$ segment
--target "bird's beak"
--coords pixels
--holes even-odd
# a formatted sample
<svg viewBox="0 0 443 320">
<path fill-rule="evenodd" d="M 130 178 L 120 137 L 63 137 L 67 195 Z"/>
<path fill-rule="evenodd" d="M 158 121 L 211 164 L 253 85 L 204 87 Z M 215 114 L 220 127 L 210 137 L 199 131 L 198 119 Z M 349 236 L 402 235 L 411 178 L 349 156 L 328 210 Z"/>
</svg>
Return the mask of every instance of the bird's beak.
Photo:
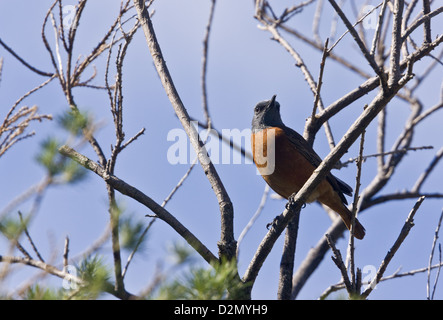
<svg viewBox="0 0 443 320">
<path fill-rule="evenodd" d="M 276 97 L 276 95 L 273 95 L 271 99 L 269 104 L 270 106 L 274 104 Z"/>
</svg>

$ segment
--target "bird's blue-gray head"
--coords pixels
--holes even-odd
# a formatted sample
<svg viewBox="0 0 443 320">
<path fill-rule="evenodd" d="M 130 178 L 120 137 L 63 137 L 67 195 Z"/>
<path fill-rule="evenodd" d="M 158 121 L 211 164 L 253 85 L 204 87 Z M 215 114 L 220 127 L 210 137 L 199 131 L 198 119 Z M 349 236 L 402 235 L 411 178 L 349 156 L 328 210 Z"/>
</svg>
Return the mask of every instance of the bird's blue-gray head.
<svg viewBox="0 0 443 320">
<path fill-rule="evenodd" d="M 252 122 L 252 131 L 256 132 L 269 127 L 283 127 L 284 125 L 281 119 L 280 112 L 280 104 L 275 100 L 277 95 L 273 95 L 273 96 L 270 100 L 262 101 L 257 104 L 254 109 L 254 114 Z"/>
</svg>

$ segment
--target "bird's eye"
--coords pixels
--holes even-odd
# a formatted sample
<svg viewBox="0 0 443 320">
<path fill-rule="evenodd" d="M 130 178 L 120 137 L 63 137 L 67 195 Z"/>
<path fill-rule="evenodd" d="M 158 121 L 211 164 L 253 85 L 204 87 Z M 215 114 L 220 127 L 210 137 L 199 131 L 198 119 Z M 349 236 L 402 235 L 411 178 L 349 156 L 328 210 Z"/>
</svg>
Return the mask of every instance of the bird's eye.
<svg viewBox="0 0 443 320">
<path fill-rule="evenodd" d="M 261 103 L 255 106 L 257 107 L 254 108 L 254 112 L 257 113 L 258 113 L 262 112 L 265 107 L 265 105 Z"/>
</svg>

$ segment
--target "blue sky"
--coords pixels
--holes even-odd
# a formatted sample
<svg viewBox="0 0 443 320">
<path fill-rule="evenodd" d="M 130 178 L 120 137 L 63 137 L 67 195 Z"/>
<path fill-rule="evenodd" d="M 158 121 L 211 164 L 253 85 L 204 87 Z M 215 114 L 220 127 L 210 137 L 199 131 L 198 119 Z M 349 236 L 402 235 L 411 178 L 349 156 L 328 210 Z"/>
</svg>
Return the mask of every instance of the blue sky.
<svg viewBox="0 0 443 320">
<path fill-rule="evenodd" d="M 219 129 L 249 129 L 255 104 L 277 94 L 285 124 L 301 132 L 312 109 L 313 97 L 299 69 L 286 51 L 270 38 L 270 34 L 258 28 L 251 1 L 224 0 L 217 3 L 210 41 L 208 68 L 208 91 L 209 107 L 214 126 Z M 140 29 L 129 49 L 124 67 L 124 129 L 128 138 L 144 127 L 147 132 L 120 155 L 115 172 L 118 177 L 135 186 L 160 204 L 188 169 L 189 165 L 170 165 L 167 160 L 167 151 L 173 142 L 167 140 L 168 131 L 181 127 L 156 74 L 143 34 Z M 56 262 L 60 262 L 65 235 L 69 235 L 71 257 L 80 253 L 102 234 L 108 220 L 106 187 L 104 181 L 90 172 L 87 179 L 79 185 L 50 188 L 29 228 L 43 255 L 49 258 L 54 251 L 58 253 Z M 200 0 L 192 1 L 168 0 L 155 2 L 153 22 L 159 42 L 178 91 L 190 115 L 203 121 L 200 79 L 203 36 L 209 12 L 209 1 Z M 52 71 L 50 60 L 41 40 L 41 23 L 52 1 L 0 0 L 0 37 L 27 61 L 42 70 Z M 172 213 L 215 253 L 220 235 L 220 219 L 217 201 L 201 168 L 197 166 L 166 208 Z M 44 177 L 44 170 L 34 161 L 41 144 L 48 136 L 67 137 L 54 121 L 30 125 L 37 135 L 16 145 L 0 159 L 0 209 Z M 396 238 L 415 200 L 405 200 L 377 206 L 363 213 L 360 220 L 367 230 L 367 237 L 356 244 L 357 266 L 378 266 Z M 254 164 L 217 164 L 217 169 L 234 205 L 236 238 L 258 207 L 265 184 L 262 178 L 256 175 Z M 426 199 L 416 216 L 415 226 L 384 274 L 389 275 L 401 267 L 405 271 L 427 266 L 434 232 L 442 207 L 443 200 Z M 413 152 L 407 155 L 383 193 L 410 188 L 442 145 L 442 114 L 438 113 L 419 127 L 414 137 L 413 146 L 433 145 L 435 149 Z M 180 239 L 168 225 L 158 220 L 149 236 L 146 249 L 135 259 L 126 279 L 127 290 L 136 293 L 147 285 L 152 278 L 157 262 L 164 260 L 170 244 Z M 120 1 L 95 0 L 88 2 L 78 32 L 73 57 L 88 54 L 108 29 L 119 9 Z M 4 58 L 2 78 L 0 84 L 1 118 L 19 97 L 45 80 L 24 67 L 1 47 L 0 56 Z M 100 125 L 96 137 L 108 156 L 115 139 L 107 92 L 77 87 L 73 93 L 80 109 L 89 111 Z M 296 268 L 329 226 L 330 220 L 320 206 L 311 203 L 302 211 L 295 263 Z M 426 273 L 382 283 L 369 297 L 375 299 L 424 299 L 426 295 Z M 240 275 L 245 271 L 258 245 L 267 231 L 265 225 L 284 209 L 285 202 L 269 199 L 263 212 L 244 240 L 240 249 Z M 361 77 L 328 60 L 324 78 L 322 97 L 326 106 L 364 81 Z M 253 291 L 253 298 L 272 299 L 276 297 L 279 265 L 283 242 L 280 238 L 262 269 Z M 25 100 L 21 105 L 38 105 L 40 113 L 59 115 L 69 109 L 58 82 L 54 80 L 51 84 Z M 330 285 L 340 281 L 340 273 L 328 255 L 300 293 L 299 298 L 315 299 Z M 393 144 L 410 112 L 408 105 L 395 98 L 388 106 L 388 125 L 387 148 Z M 372 97 L 372 93 L 348 107 L 330 122 L 337 142 Z M 426 109 L 438 103 L 441 80 L 441 66 L 437 66 L 419 92 Z M 321 53 L 291 39 L 291 43 L 299 51 L 316 79 L 318 72 Z M 371 72 L 348 35 L 337 48 L 337 52 Z M 144 216 L 151 212 L 131 199 L 117 195 L 126 212 L 149 223 Z M 306 34 L 310 33 L 315 4 L 293 19 L 293 25 Z M 422 191 L 443 192 L 441 181 L 443 169 L 440 163 Z M 369 159 L 363 166 L 362 187 L 367 186 L 376 171 L 376 159 Z M 375 153 L 376 123 L 367 128 L 365 154 Z M 333 173 L 351 185 L 355 184 L 355 165 Z M 319 131 L 314 147 L 321 156 L 327 155 L 329 150 L 324 133 Z M 105 58 L 95 62 L 98 74 L 93 84 L 103 85 Z M 15 286 L 30 269 L 22 269 L 8 285 Z M 358 144 L 349 150 L 344 159 L 357 156 Z M 8 245 L 0 239 L 0 255 L 8 251 Z M 95 160 L 93 151 L 86 147 L 79 150 Z M 322 24 L 322 35 L 327 37 L 329 20 Z M 337 243 L 344 255 L 347 241 L 342 239 Z M 325 4 L 325 19 L 332 16 L 331 8 Z M 111 259 L 109 245 L 101 252 Z M 31 208 L 28 202 L 19 208 L 25 212 Z M 442 18 L 433 30 L 441 30 Z M 439 287 L 435 296 L 441 299 L 442 293 Z M 345 30 L 339 22 L 338 35 Z M 46 32 L 53 44 L 52 30 Z M 426 66 L 430 59 L 424 58 L 422 64 Z M 127 252 L 123 252 L 122 260 L 126 262 Z M 282 5 L 291 5 L 292 1 L 284 1 Z M 66 0 L 65 5 L 76 3 Z M 91 67 L 86 74 L 94 72 Z"/>
</svg>

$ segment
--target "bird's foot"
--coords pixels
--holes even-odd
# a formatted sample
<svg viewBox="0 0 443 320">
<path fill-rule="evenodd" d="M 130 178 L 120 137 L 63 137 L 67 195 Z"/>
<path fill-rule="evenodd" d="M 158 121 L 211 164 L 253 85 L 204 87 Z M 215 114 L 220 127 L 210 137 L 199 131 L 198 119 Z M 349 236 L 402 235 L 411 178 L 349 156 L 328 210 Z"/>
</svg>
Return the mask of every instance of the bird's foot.
<svg viewBox="0 0 443 320">
<path fill-rule="evenodd" d="M 295 200 L 296 193 L 291 194 L 288 198 L 288 201 L 285 206 L 286 210 L 289 210 L 292 205 L 294 204 Z M 306 203 L 303 203 L 301 207 L 301 208 L 305 208 L 306 207 Z"/>
<path fill-rule="evenodd" d="M 272 222 L 268 223 L 266 226 L 266 227 L 268 230 L 272 227 L 276 227 L 275 226 L 280 220 L 280 215 L 279 215 L 275 217 Z"/>
</svg>

